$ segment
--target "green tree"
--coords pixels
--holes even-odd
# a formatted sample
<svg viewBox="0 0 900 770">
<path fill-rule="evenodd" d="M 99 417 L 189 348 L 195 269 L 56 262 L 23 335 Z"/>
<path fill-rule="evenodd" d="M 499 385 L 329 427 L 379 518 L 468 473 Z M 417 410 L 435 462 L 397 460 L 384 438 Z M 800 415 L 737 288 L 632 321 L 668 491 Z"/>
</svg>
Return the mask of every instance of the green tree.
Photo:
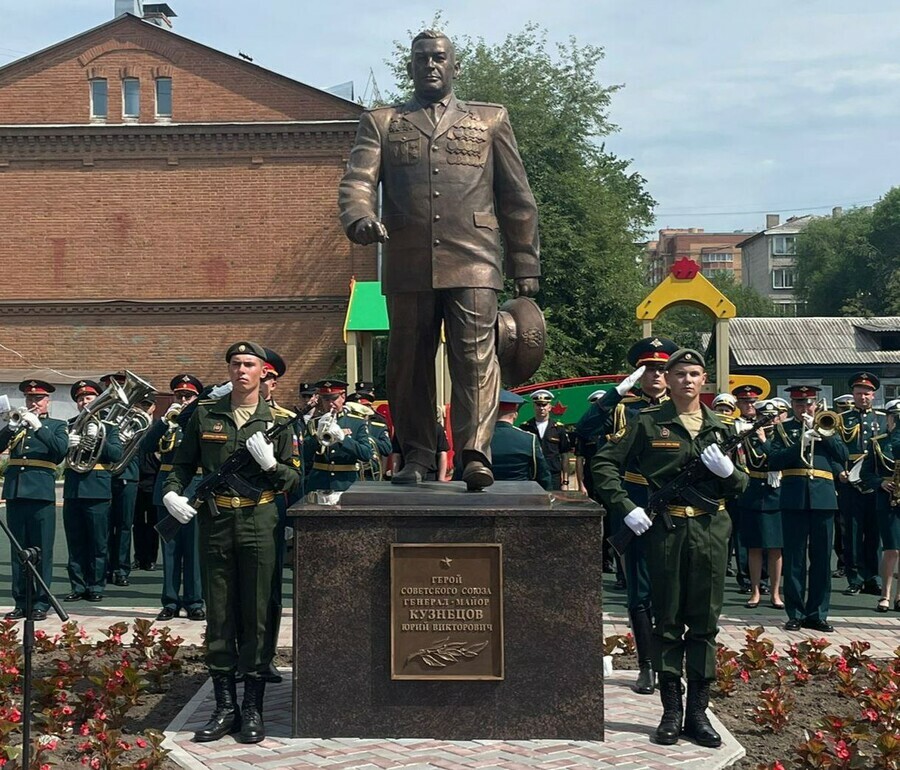
<svg viewBox="0 0 900 770">
<path fill-rule="evenodd" d="M 900 315 L 900 187 L 894 187 L 877 203 L 872 212 L 870 242 L 874 251 L 870 263 L 875 281 L 875 291 L 880 313 L 886 315 Z"/>
<path fill-rule="evenodd" d="M 814 219 L 797 237 L 796 244 L 797 265 L 796 286 L 797 296 L 805 302 L 804 313 L 809 316 L 869 315 L 879 313 L 879 304 L 872 267 L 876 253 L 870 241 L 873 215 L 870 210 L 854 209 L 839 217 Z"/>
<path fill-rule="evenodd" d="M 607 151 L 601 140 L 618 129 L 609 120 L 610 99 L 620 86 L 602 86 L 596 74 L 604 55 L 602 47 L 578 44 L 574 38 L 553 48 L 548 44 L 546 30 L 532 23 L 494 46 L 471 36 L 453 36 L 462 70 L 454 88 L 459 99 L 505 104 L 539 208 L 543 286 L 538 297 L 548 323 L 548 353 L 535 379 L 542 380 L 620 370 L 628 347 L 639 334 L 633 311 L 646 290 L 640 267 L 640 247 L 636 245 L 651 222 L 653 201 L 644 188 L 644 179 L 629 169 L 629 163 Z M 417 29 L 404 41 L 396 41 L 393 58 L 387 62 L 397 78 L 399 100 L 407 98 L 412 90 L 406 71 L 410 42 Z M 439 16 L 422 26 L 445 30 L 447 26 Z"/>
</svg>

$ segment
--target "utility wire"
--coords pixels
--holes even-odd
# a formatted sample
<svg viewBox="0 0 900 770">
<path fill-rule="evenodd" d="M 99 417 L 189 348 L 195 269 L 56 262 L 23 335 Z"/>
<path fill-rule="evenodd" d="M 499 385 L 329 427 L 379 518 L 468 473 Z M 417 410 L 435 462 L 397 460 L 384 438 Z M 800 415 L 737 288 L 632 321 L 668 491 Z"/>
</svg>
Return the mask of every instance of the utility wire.
<svg viewBox="0 0 900 770">
<path fill-rule="evenodd" d="M 773 206 L 766 209 L 758 210 L 733 211 L 723 212 L 700 212 L 689 210 L 679 210 L 675 209 L 664 212 L 655 212 L 655 217 L 674 216 L 726 216 L 756 214 L 763 214 L 788 211 L 811 211 L 833 209 L 836 204 L 829 204 L 820 206 Z M 876 202 L 879 198 L 853 202 L 845 205 L 852 207 Z"/>
</svg>

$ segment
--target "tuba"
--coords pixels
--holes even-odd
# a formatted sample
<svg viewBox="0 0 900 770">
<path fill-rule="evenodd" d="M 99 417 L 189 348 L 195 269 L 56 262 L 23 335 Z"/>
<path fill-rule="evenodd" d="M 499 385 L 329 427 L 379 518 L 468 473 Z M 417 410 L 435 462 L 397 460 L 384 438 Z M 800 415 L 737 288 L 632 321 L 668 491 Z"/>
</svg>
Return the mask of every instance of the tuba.
<svg viewBox="0 0 900 770">
<path fill-rule="evenodd" d="M 126 382 L 120 385 L 113 377 L 110 382 L 110 386 L 85 408 L 76 418 L 69 430 L 82 436 L 82 443 L 71 449 L 67 456 L 67 465 L 81 474 L 92 470 L 99 460 L 106 437 L 107 425 L 116 425 L 123 448 L 123 457 L 108 468 L 114 474 L 120 472 L 130 461 L 138 449 L 142 438 L 151 425 L 151 417 L 136 405 L 157 392 L 153 387 L 130 371 L 125 370 Z"/>
</svg>

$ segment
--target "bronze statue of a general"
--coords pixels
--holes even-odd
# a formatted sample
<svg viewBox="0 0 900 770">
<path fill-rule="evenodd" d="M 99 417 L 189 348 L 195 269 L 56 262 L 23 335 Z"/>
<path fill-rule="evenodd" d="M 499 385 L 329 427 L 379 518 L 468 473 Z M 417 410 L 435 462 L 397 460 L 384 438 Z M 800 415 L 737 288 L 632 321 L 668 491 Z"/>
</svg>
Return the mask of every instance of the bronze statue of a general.
<svg viewBox="0 0 900 770">
<path fill-rule="evenodd" d="M 429 29 L 413 38 L 408 68 L 416 95 L 407 103 L 365 112 L 339 189 L 340 219 L 349 238 L 358 244 L 385 243 L 382 282 L 390 320 L 387 372 L 387 388 L 395 430 L 406 463 L 393 478 L 395 484 L 416 484 L 435 463 L 435 358 L 443 320 L 451 381 L 451 418 L 454 447 L 468 490 L 479 490 L 493 483 L 490 446 L 498 405 L 500 370 L 496 350 L 497 297 L 505 275 L 515 280 L 517 294 L 530 298 L 538 292 L 540 271 L 537 209 L 504 106 L 457 100 L 452 84 L 460 69 L 450 39 Z M 382 219 L 376 210 L 379 181 L 382 187 Z"/>
</svg>

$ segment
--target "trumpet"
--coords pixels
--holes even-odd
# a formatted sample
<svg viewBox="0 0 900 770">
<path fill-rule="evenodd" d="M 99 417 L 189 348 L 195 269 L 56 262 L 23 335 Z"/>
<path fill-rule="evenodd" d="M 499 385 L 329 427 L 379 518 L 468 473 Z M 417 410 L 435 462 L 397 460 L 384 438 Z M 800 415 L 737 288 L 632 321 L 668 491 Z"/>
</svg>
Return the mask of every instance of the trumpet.
<svg viewBox="0 0 900 770">
<path fill-rule="evenodd" d="M 316 428 L 316 436 L 320 444 L 324 449 L 343 440 L 344 433 L 343 429 L 338 423 L 338 419 L 334 412 L 328 411 L 318 418 Z"/>
<path fill-rule="evenodd" d="M 823 399 L 817 402 L 817 411 L 810 419 L 808 415 L 804 415 L 804 424 L 813 430 L 816 435 L 808 436 L 806 430 L 802 436 L 800 453 L 801 459 L 807 466 L 812 467 L 815 441 L 833 436 L 842 424 L 840 414 L 827 409 L 827 402 Z"/>
<path fill-rule="evenodd" d="M 3 413 L 2 414 L 3 418 L 6 419 L 11 430 L 16 431 L 21 428 L 24 421 L 24 414 L 31 411 L 24 407 L 17 407 Z"/>
<path fill-rule="evenodd" d="M 161 418 L 172 428 L 178 427 L 178 417 L 184 408 L 185 404 L 177 401 L 171 404 Z"/>
</svg>

